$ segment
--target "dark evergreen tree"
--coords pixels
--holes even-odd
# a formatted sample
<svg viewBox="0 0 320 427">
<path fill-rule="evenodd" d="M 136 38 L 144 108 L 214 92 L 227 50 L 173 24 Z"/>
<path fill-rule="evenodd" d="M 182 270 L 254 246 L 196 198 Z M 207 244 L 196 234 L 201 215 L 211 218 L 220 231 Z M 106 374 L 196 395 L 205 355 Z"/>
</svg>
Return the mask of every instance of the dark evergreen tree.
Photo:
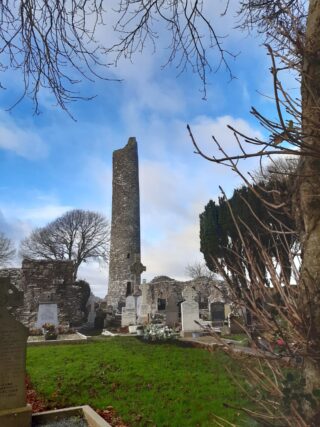
<svg viewBox="0 0 320 427">
<path fill-rule="evenodd" d="M 266 276 L 266 271 L 261 252 L 261 245 L 268 254 L 272 256 L 278 264 L 285 284 L 289 283 L 291 271 L 288 255 L 289 251 L 287 246 L 291 247 L 297 242 L 291 210 L 291 201 L 288 180 L 271 180 L 266 182 L 249 187 L 245 186 L 235 190 L 232 197 L 227 200 L 223 197 L 219 198 L 218 204 L 211 200 L 205 207 L 204 212 L 200 214 L 200 249 L 204 256 L 207 265 L 210 270 L 217 273 L 222 269 L 228 272 L 234 291 L 240 296 L 242 291 L 248 287 L 246 277 L 258 279 L 269 285 L 269 280 Z M 250 251 L 250 257 L 246 255 L 245 251 Z M 249 263 L 247 259 L 252 259 L 255 263 Z M 271 206 L 275 206 L 278 208 L 273 210 Z M 268 210 L 265 204 L 268 203 Z"/>
</svg>

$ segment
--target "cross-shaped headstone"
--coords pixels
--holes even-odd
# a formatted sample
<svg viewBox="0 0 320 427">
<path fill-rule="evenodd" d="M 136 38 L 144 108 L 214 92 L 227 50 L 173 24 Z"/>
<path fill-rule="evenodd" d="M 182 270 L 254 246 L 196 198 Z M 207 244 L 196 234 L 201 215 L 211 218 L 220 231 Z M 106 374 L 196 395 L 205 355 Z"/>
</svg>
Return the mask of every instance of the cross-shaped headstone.
<svg viewBox="0 0 320 427">
<path fill-rule="evenodd" d="M 140 262 L 142 261 L 136 261 L 135 263 L 131 265 L 130 269 L 131 273 L 135 274 L 136 275 L 140 274 L 145 271 L 146 271 L 146 267 Z"/>
<path fill-rule="evenodd" d="M 15 286 L 10 283 L 10 279 L 8 278 L 0 278 L 0 308 L 7 307 L 19 307 L 23 305 L 23 292 L 18 290 Z"/>
<path fill-rule="evenodd" d="M 187 286 L 187 287 L 183 289 L 182 294 L 184 300 L 189 301 L 194 301 L 197 295 L 197 292 L 191 287 Z"/>
</svg>

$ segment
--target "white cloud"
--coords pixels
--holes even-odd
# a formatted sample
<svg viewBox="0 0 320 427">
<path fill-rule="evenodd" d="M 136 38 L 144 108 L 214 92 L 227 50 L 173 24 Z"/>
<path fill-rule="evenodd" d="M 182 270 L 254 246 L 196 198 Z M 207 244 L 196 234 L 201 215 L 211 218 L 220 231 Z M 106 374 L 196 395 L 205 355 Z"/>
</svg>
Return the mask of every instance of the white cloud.
<svg viewBox="0 0 320 427">
<path fill-rule="evenodd" d="M 22 219 L 9 218 L 0 210 L 0 231 L 4 233 L 7 237 L 13 240 L 14 242 L 19 243 L 20 239 L 28 235 L 31 230 L 31 224 L 26 221 Z"/>
<path fill-rule="evenodd" d="M 180 280 L 185 280 L 188 278 L 185 271 L 187 265 L 196 261 L 203 261 L 203 257 L 200 252 L 199 233 L 199 224 L 195 222 L 187 225 L 181 230 L 174 232 L 169 232 L 164 238 L 152 243 L 142 241 L 143 247 L 142 257 L 143 263 L 147 266 L 147 270 L 143 277 L 147 278 L 149 280 L 158 275 L 165 275 Z"/>
<path fill-rule="evenodd" d="M 60 216 L 69 210 L 74 209 L 73 206 L 61 204 L 57 196 L 53 194 L 42 192 L 34 189 L 29 191 L 26 195 L 27 203 L 25 200 L 20 202 L 14 201 L 13 202 L 0 205 L 0 211 L 2 211 L 4 217 L 16 221 L 21 221 L 28 224 L 31 227 L 39 227 L 44 225 Z"/>
<path fill-rule="evenodd" d="M 32 227 L 30 223 L 19 218 L 19 219 L 6 216 L 0 208 L 0 232 L 4 233 L 6 237 L 11 240 L 17 252 L 14 258 L 8 262 L 8 266 L 13 267 L 21 267 L 21 261 L 18 254 L 19 245 L 21 240 L 31 233 Z"/>
<path fill-rule="evenodd" d="M 30 160 L 43 159 L 48 155 L 48 147 L 40 137 L 34 131 L 23 128 L 16 123 L 7 115 L 1 113 L 0 118 L 0 149 L 12 151 L 18 155 L 26 158 Z"/>
<path fill-rule="evenodd" d="M 200 116 L 195 118 L 190 126 L 197 142 L 199 142 L 200 148 L 203 149 L 206 154 L 210 155 L 214 153 L 221 156 L 222 154 L 218 149 L 212 138 L 213 135 L 225 150 L 230 154 L 234 154 L 240 150 L 236 140 L 233 135 L 233 133 L 228 127 L 228 125 L 245 135 L 251 137 L 263 138 L 261 132 L 249 125 L 248 122 L 240 118 L 236 118 L 226 115 L 214 119 L 207 116 Z M 251 151 L 247 143 L 248 150 Z"/>
<path fill-rule="evenodd" d="M 103 298 L 107 295 L 107 286 L 108 270 L 107 266 L 100 265 L 98 262 L 93 261 L 81 265 L 78 271 L 78 279 L 86 280 L 90 285 L 92 293 L 96 296 Z"/>
<path fill-rule="evenodd" d="M 73 208 L 71 206 L 47 204 L 39 206 L 27 208 L 20 208 L 18 211 L 19 216 L 30 222 L 40 224 L 44 224 L 55 219 Z"/>
<path fill-rule="evenodd" d="M 218 186 L 222 185 L 229 195 L 234 189 L 242 183 L 239 177 L 228 168 L 211 163 L 195 155 L 191 154 L 182 131 L 185 126 L 182 122 L 176 122 L 167 127 L 167 131 L 170 136 L 171 156 L 164 156 L 154 160 L 140 159 L 140 181 L 142 248 L 142 258 L 147 267 L 146 277 L 150 279 L 156 275 L 163 274 L 178 278 L 185 278 L 185 266 L 203 258 L 200 252 L 199 227 L 199 216 L 210 199 L 216 200 L 220 192 Z M 201 116 L 195 118 L 191 123 L 195 135 L 206 151 L 210 148 L 210 139 L 212 134 L 219 138 L 229 150 L 234 150 L 228 134 L 233 139 L 232 133 L 225 127 L 228 123 L 248 135 L 261 136 L 259 132 L 248 124 L 245 120 L 226 116 L 215 118 Z M 252 160 L 249 165 L 251 168 L 256 167 L 258 160 Z"/>
</svg>

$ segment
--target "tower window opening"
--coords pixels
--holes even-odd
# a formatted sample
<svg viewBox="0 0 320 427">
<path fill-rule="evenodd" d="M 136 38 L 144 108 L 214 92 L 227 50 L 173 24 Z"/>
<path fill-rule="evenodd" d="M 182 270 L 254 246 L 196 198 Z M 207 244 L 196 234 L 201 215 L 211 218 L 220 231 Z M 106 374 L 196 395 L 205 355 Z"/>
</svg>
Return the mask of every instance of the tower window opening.
<svg viewBox="0 0 320 427">
<path fill-rule="evenodd" d="M 127 259 L 131 258 L 130 257 L 130 253 L 127 253 Z"/>
<path fill-rule="evenodd" d="M 166 306 L 166 299 L 162 298 L 158 298 L 157 303 L 157 307 L 159 312 L 160 311 L 165 310 Z"/>
<path fill-rule="evenodd" d="M 131 295 L 132 293 L 132 289 L 131 282 L 127 282 L 126 297 Z"/>
</svg>

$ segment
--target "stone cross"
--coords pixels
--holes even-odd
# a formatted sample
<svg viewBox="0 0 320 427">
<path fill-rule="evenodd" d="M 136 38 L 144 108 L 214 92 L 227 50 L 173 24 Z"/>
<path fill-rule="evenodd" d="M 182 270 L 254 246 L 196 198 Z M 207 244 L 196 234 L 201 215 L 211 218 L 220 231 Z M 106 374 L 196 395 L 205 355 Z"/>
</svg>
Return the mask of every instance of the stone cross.
<svg viewBox="0 0 320 427">
<path fill-rule="evenodd" d="M 146 271 L 146 267 L 140 262 L 142 261 L 136 261 L 135 263 L 131 265 L 130 269 L 131 273 L 135 274 L 136 275 L 142 274 L 142 272 Z"/>
<path fill-rule="evenodd" d="M 184 300 L 190 302 L 195 301 L 196 296 L 197 298 L 197 293 L 194 289 L 194 288 L 188 286 L 182 290 L 182 295 L 184 299 Z"/>
<path fill-rule="evenodd" d="M 139 290 L 140 282 L 140 277 L 142 272 L 146 271 L 146 267 L 141 263 L 139 255 L 135 255 L 135 259 L 134 263 L 130 266 L 130 271 L 133 276 L 134 290 L 134 294 L 139 295 L 140 293 L 140 288 Z"/>
<path fill-rule="evenodd" d="M 10 283 L 10 279 L 8 278 L 2 278 L 0 282 L 0 310 L 3 310 L 3 308 L 10 307 L 19 307 L 23 305 L 23 293 L 22 291 L 18 291 L 18 289 Z"/>
</svg>

